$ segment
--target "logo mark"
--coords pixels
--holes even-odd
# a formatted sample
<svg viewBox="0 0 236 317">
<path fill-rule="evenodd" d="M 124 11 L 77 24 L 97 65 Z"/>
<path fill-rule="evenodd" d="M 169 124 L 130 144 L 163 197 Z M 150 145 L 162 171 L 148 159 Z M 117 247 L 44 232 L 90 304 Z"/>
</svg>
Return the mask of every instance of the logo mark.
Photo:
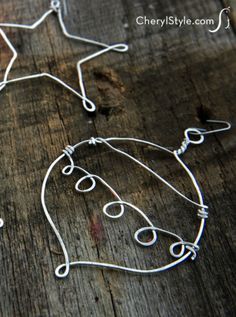
<svg viewBox="0 0 236 317">
<path fill-rule="evenodd" d="M 223 20 L 222 16 L 224 12 L 227 14 L 227 27 L 226 25 L 225 29 L 229 29 L 230 27 L 230 20 L 228 15 L 230 12 L 230 7 L 228 7 L 223 9 L 222 9 L 219 14 L 218 20 L 218 24 L 216 28 L 212 30 L 208 30 L 210 31 L 208 32 L 215 33 L 221 28 L 223 21 L 221 20 Z"/>
</svg>

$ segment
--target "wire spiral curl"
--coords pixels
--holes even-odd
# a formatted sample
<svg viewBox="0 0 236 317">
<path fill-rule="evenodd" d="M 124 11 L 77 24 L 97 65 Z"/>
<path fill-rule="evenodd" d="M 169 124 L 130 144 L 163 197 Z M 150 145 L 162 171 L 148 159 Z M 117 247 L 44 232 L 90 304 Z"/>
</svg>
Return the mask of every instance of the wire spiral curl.
<svg viewBox="0 0 236 317">
<path fill-rule="evenodd" d="M 125 211 L 125 206 L 135 211 L 148 223 L 149 227 L 142 227 L 134 232 L 134 240 L 140 245 L 146 247 L 152 246 L 157 242 L 158 238 L 158 233 L 163 233 L 172 237 L 179 241 L 171 244 L 169 249 L 171 255 L 175 258 L 179 258 L 183 257 L 185 253 L 190 251 L 192 255 L 191 258 L 193 261 L 196 257 L 198 249 L 199 251 L 199 246 L 190 242 L 185 241 L 179 236 L 169 231 L 158 228 L 153 225 L 153 224 L 144 212 L 134 205 L 122 200 L 115 190 L 103 179 L 99 176 L 94 174 L 89 173 L 88 171 L 80 167 L 75 165 L 71 155 L 74 151 L 74 147 L 67 146 L 63 151 L 69 159 L 71 164 L 66 166 L 62 169 L 62 173 L 67 176 L 71 175 L 75 169 L 76 169 L 86 174 L 75 183 L 75 189 L 80 193 L 87 193 L 95 189 L 97 183 L 96 180 L 100 181 L 104 186 L 108 188 L 111 192 L 118 200 L 106 203 L 103 207 L 103 213 L 108 217 L 112 219 L 116 219 L 120 218 L 124 215 Z M 67 267 L 69 271 L 70 262 L 60 265 L 56 268 L 55 273 L 57 277 L 64 277 Z M 151 231 L 153 237 L 147 241 L 143 241 L 139 236 L 146 231 Z M 91 138 L 87 143 L 91 145 L 95 145 L 98 143 L 102 143 L 102 138 Z M 86 188 L 81 188 L 82 183 L 87 180 L 91 180 L 91 185 Z M 119 213 L 114 214 L 111 210 L 117 205 L 120 207 Z M 178 247 L 180 247 L 180 251 L 178 253 L 174 250 Z M 79 266 L 80 262 L 77 263 Z M 93 262 L 89 262 L 90 264 Z"/>
<path fill-rule="evenodd" d="M 155 273 L 167 270 L 183 262 L 188 258 L 195 259 L 199 250 L 199 243 L 204 230 L 206 220 L 208 216 L 207 207 L 204 203 L 203 195 L 197 182 L 193 174 L 180 157 L 187 149 L 190 144 L 201 144 L 204 140 L 204 134 L 208 134 L 223 131 L 230 129 L 231 125 L 224 121 L 211 120 L 211 122 L 218 123 L 223 123 L 228 125 L 224 128 L 208 131 L 197 128 L 190 128 L 185 130 L 185 138 L 179 150 L 172 151 L 168 148 L 159 145 L 155 143 L 139 139 L 133 138 L 110 137 L 110 138 L 93 137 L 87 140 L 82 141 L 73 146 L 69 145 L 63 150 L 63 154 L 58 157 L 49 167 L 44 179 L 41 192 L 41 201 L 44 212 L 56 236 L 64 254 L 64 263 L 59 265 L 55 270 L 56 277 L 65 278 L 69 273 L 71 267 L 80 266 L 91 266 L 101 268 L 107 268 L 136 273 L 144 274 Z M 134 234 L 134 239 L 140 246 L 149 247 L 157 243 L 160 235 L 167 235 L 175 240 L 169 247 L 169 253 L 175 260 L 165 265 L 156 268 L 150 269 L 133 268 L 114 264 L 89 261 L 71 261 L 66 246 L 62 237 L 55 225 L 48 211 L 45 200 L 46 189 L 48 180 L 53 168 L 66 156 L 70 163 L 65 166 L 62 170 L 62 174 L 66 176 L 70 175 L 76 170 L 85 175 L 79 178 L 75 185 L 76 191 L 80 193 L 88 193 L 94 190 L 98 181 L 104 185 L 116 199 L 105 204 L 102 209 L 104 214 L 111 219 L 117 219 L 123 216 L 129 210 L 136 212 L 148 225 L 137 229 Z M 72 156 L 76 149 L 86 144 L 95 146 L 99 144 L 103 144 L 111 150 L 124 156 L 136 163 L 147 171 L 153 176 L 163 183 L 170 189 L 178 195 L 193 205 L 198 206 L 197 214 L 200 219 L 200 225 L 196 236 L 194 242 L 186 241 L 177 234 L 172 232 L 155 226 L 144 212 L 136 206 L 129 202 L 123 200 L 115 190 L 101 177 L 88 171 L 74 163 Z M 115 142 L 132 142 L 153 147 L 171 154 L 183 168 L 192 182 L 199 200 L 195 201 L 189 198 L 168 182 L 157 173 L 142 162 L 126 152 L 114 146 Z M 147 241 L 142 241 L 142 234 L 149 231 L 152 235 L 151 239 Z M 83 183 L 88 180 L 91 182 L 90 186 L 82 188 Z M 192 134 L 199 136 L 197 140 L 190 139 Z M 115 213 L 111 211 L 117 206 L 119 206 L 119 211 Z"/>
</svg>

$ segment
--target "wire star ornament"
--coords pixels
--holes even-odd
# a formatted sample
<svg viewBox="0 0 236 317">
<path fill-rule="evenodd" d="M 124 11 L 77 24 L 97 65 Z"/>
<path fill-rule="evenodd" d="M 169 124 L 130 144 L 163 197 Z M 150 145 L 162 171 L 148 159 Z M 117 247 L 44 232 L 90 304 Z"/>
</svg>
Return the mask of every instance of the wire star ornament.
<svg viewBox="0 0 236 317">
<path fill-rule="evenodd" d="M 37 21 L 30 25 L 25 24 L 5 23 L 0 23 L 0 33 L 3 39 L 11 51 L 13 55 L 4 73 L 3 81 L 0 82 L 0 92 L 9 84 L 21 81 L 44 77 L 50 78 L 74 94 L 78 97 L 82 99 L 82 103 L 85 110 L 89 112 L 93 112 L 96 110 L 96 106 L 94 102 L 90 100 L 87 96 L 85 87 L 83 77 L 82 65 L 97 57 L 102 55 L 111 51 L 122 53 L 126 52 L 128 49 L 128 45 L 119 43 L 110 45 L 100 42 L 75 35 L 69 33 L 67 29 L 63 20 L 63 7 L 65 15 L 67 12 L 66 2 L 67 1 L 63 0 L 63 4 L 60 0 L 51 0 L 50 7 Z M 24 29 L 30 30 L 34 30 L 45 21 L 45 20 L 54 13 L 55 13 L 57 17 L 61 30 L 63 34 L 66 38 L 94 45 L 103 48 L 98 51 L 79 60 L 76 65 L 79 79 L 80 93 L 59 78 L 50 73 L 45 72 L 41 73 L 32 74 L 25 76 L 12 79 L 8 79 L 13 66 L 18 57 L 18 53 L 5 32 L 3 31 L 2 27 Z"/>
</svg>

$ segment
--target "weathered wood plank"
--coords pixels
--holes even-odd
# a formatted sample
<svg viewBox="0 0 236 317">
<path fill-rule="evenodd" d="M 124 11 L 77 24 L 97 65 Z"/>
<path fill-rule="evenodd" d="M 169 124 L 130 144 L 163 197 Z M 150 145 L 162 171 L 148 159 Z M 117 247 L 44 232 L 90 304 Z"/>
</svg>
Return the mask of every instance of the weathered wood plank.
<svg viewBox="0 0 236 317">
<path fill-rule="evenodd" d="M 69 0 L 68 7 L 70 17 L 65 18 L 69 31 L 107 42 L 125 41 L 130 44 L 129 54 L 110 53 L 85 66 L 85 78 L 88 95 L 96 102 L 98 109 L 96 116 L 89 116 L 82 110 L 81 101 L 51 82 L 43 79 L 9 86 L 0 96 L 0 168 L 0 215 L 5 221 L 5 227 L 0 232 L 0 316 L 14 316 L 182 316 L 233 316 L 235 309 L 233 293 L 233 220 L 236 202 L 235 187 L 235 127 L 228 133 L 209 136 L 201 147 L 193 147 L 186 155 L 186 161 L 191 167 L 199 180 L 210 208 L 210 215 L 197 261 L 193 263 L 188 262 L 173 270 L 154 276 L 140 276 L 87 268 L 73 269 L 69 277 L 63 280 L 56 280 L 52 272 L 62 259 L 58 245 L 43 215 L 40 203 L 40 189 L 45 172 L 50 163 L 68 143 L 73 144 L 81 139 L 93 136 L 134 136 L 155 141 L 166 146 L 179 147 L 185 128 L 193 125 L 202 126 L 208 117 L 229 120 L 235 125 L 235 76 L 236 66 L 235 53 L 236 45 L 234 31 L 221 29 L 217 34 L 210 34 L 207 27 L 192 26 L 181 29 L 176 27 L 138 26 L 134 21 L 139 14 L 161 19 L 167 15 L 188 16 L 195 18 L 217 18 L 222 6 L 221 1 L 167 1 L 137 0 L 133 1 L 95 0 L 89 4 L 85 1 Z M 53 175 L 47 195 L 48 206 L 64 237 L 73 259 L 87 259 L 114 262 L 131 266 L 152 267 L 165 261 L 166 253 L 158 247 L 147 250 L 134 245 L 131 235 L 140 224 L 140 219 L 135 214 L 127 213 L 123 221 L 111 221 L 101 213 L 102 205 L 112 197 L 100 186 L 90 195 L 78 195 L 73 190 L 76 177 L 62 177 L 58 169 Z M 76 157 L 82 165 L 102 176 L 117 189 L 123 198 L 144 209 L 155 223 L 178 232 L 189 239 L 194 237 L 193 227 L 197 229 L 195 210 L 157 182 L 135 165 L 105 149 L 85 148 Z M 61 34 L 55 18 L 51 18 L 37 31 L 10 30 L 9 33 L 20 54 L 11 76 L 19 76 L 30 72 L 47 71 L 53 72 L 74 87 L 78 86 L 75 65 L 79 57 L 94 51 L 93 47 L 65 40 Z M 169 157 L 161 153 L 133 145 L 132 151 L 140 158 L 159 170 L 161 175 L 172 181 L 179 189 L 191 195 L 188 181 L 177 164 Z M 47 7 L 47 1 L 2 0 L 0 21 L 34 21 Z M 2 71 L 11 55 L 0 39 L 0 64 Z"/>
</svg>

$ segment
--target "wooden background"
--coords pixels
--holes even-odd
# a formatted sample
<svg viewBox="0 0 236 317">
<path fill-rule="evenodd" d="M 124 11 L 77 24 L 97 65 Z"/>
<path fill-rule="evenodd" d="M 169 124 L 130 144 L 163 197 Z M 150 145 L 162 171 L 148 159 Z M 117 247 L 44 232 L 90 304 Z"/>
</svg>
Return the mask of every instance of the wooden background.
<svg viewBox="0 0 236 317">
<path fill-rule="evenodd" d="M 234 283 L 233 223 L 236 204 L 235 185 L 235 129 L 207 137 L 203 145 L 189 149 L 185 156 L 186 161 L 194 172 L 203 189 L 210 213 L 198 258 L 195 262 L 189 261 L 172 270 L 152 276 L 131 275 L 120 272 L 87 268 L 72 269 L 68 278 L 61 280 L 55 279 L 54 270 L 63 260 L 58 244 L 43 214 L 40 202 L 40 191 L 43 178 L 50 162 L 56 158 L 65 146 L 93 136 L 132 136 L 154 141 L 177 149 L 182 142 L 184 129 L 191 126 L 208 127 L 204 123 L 207 118 L 228 120 L 235 126 L 236 74 L 236 44 L 233 12 L 231 17 L 232 25 L 230 30 L 221 29 L 217 34 L 209 34 L 207 26 L 178 27 L 136 26 L 135 19 L 140 15 L 162 19 L 167 15 L 188 16 L 194 18 L 216 18 L 227 1 L 211 0 L 162 1 L 143 0 L 68 0 L 69 16 L 65 19 L 68 29 L 73 33 L 110 43 L 127 41 L 130 47 L 128 54 L 109 53 L 83 67 L 88 96 L 97 103 L 97 115 L 89 116 L 82 108 L 80 100 L 47 79 L 9 85 L 0 95 L 0 215 L 6 223 L 0 234 L 0 313 L 2 317 L 108 316 L 233 316 L 235 312 Z M 113 221 L 102 214 L 102 205 L 113 198 L 99 185 L 92 194 L 82 195 L 73 191 L 77 176 L 63 177 L 58 167 L 50 180 L 47 196 L 48 207 L 66 242 L 72 260 L 81 259 L 108 261 L 130 266 L 151 268 L 169 261 L 165 243 L 145 250 L 135 245 L 132 235 L 143 223 L 134 213 L 127 212 L 122 220 Z M 199 221 L 193 208 L 137 166 L 104 148 L 85 147 L 75 156 L 81 165 L 102 176 L 119 191 L 123 199 L 132 202 L 144 210 L 157 225 L 174 231 L 191 241 L 195 236 Z M 44 71 L 53 73 L 74 87 L 79 87 L 75 65 L 78 59 L 96 51 L 96 47 L 67 40 L 62 36 L 55 16 L 51 16 L 37 31 L 6 30 L 20 54 L 10 77 Z M 193 189 L 182 170 L 172 158 L 159 152 L 136 145 L 129 149 L 192 198 Z M 34 22 L 48 7 L 48 1 L 12 0 L 0 0 L 0 22 Z M 0 38 L 0 64 L 1 76 L 12 54 Z"/>
</svg>

